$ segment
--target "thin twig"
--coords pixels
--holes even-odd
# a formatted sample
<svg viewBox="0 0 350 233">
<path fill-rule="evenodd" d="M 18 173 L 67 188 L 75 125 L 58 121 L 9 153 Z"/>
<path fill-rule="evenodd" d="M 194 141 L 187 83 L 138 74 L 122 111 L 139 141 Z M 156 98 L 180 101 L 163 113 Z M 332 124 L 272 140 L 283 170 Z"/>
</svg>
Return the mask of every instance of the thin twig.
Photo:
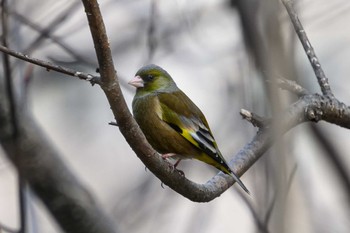
<svg viewBox="0 0 350 233">
<path fill-rule="evenodd" d="M 73 11 L 74 11 L 82 4 L 78 1 L 73 1 L 73 3 L 68 7 L 67 7 L 65 11 L 60 13 L 58 16 L 56 16 L 54 20 L 45 27 L 45 29 L 40 31 L 38 37 L 34 39 L 34 42 L 29 45 L 27 49 L 23 50 L 25 54 L 30 54 L 42 44 L 42 41 L 46 38 L 51 37 L 51 34 L 60 26 L 64 23 L 66 19 L 69 19 L 69 15 L 71 15 Z M 62 47 L 65 49 L 64 45 Z"/>
<path fill-rule="evenodd" d="M 273 196 L 272 201 L 265 215 L 264 225 L 268 225 L 270 218 L 271 220 L 272 213 L 276 203 L 277 197 L 277 193 L 275 193 L 274 198 Z M 292 182 L 295 176 L 297 168 L 297 164 L 296 166 L 295 164 L 288 179 L 286 189 L 286 193 L 288 193 L 291 187 Z"/>
<path fill-rule="evenodd" d="M 239 195 L 243 200 L 250 211 L 250 213 L 251 213 L 255 223 L 257 226 L 259 230 L 259 232 L 264 233 L 269 233 L 268 227 L 267 223 L 265 223 L 260 219 L 260 215 L 259 214 L 255 209 L 253 205 L 246 195 L 244 193 L 240 192 L 238 192 Z"/>
<path fill-rule="evenodd" d="M 282 79 L 277 79 L 277 85 L 282 89 L 287 90 L 295 94 L 299 97 L 306 95 L 311 93 L 306 89 L 299 85 L 299 84 L 292 80 L 284 79 L 280 78 Z"/>
<path fill-rule="evenodd" d="M 292 0 L 282 0 L 283 3 L 290 17 L 292 23 L 301 43 L 306 53 L 311 64 L 323 94 L 328 96 L 333 97 L 333 93 L 332 92 L 327 78 L 323 70 L 311 44 L 301 23 L 295 10 L 294 9 Z"/>
<path fill-rule="evenodd" d="M 156 8 L 157 10 L 157 0 L 152 0 L 150 8 L 150 17 L 149 24 L 147 32 L 147 40 L 148 50 L 147 63 L 149 63 L 152 61 L 157 44 L 157 42 L 155 32 L 155 25 L 157 21 L 156 15 L 157 13 Z"/>
<path fill-rule="evenodd" d="M 20 210 L 19 212 L 20 216 L 20 229 L 19 233 L 27 233 L 27 229 L 26 231 L 27 225 L 27 201 L 25 193 L 26 191 L 26 183 L 24 179 L 20 174 L 18 177 L 18 188 L 19 186 L 18 193 L 19 206 Z"/>
<path fill-rule="evenodd" d="M 71 76 L 76 77 L 83 80 L 89 81 L 92 85 L 96 84 L 100 84 L 100 77 L 89 74 L 88 74 L 64 67 L 45 61 L 35 58 L 33 58 L 29 56 L 12 50 L 4 46 L 0 46 L 0 51 L 4 53 L 15 57 L 20 59 L 45 68 L 47 69 L 47 71 L 53 70 L 57 72 L 65 74 Z"/>
<path fill-rule="evenodd" d="M 317 125 L 313 124 L 310 127 L 313 134 L 317 140 L 319 144 L 319 145 L 325 153 L 327 158 L 329 159 L 330 163 L 334 168 L 334 172 L 338 175 L 339 179 L 337 180 L 343 184 L 344 190 L 348 193 L 347 198 L 348 196 L 348 202 L 350 205 L 350 174 L 348 173 L 348 169 L 346 165 L 342 159 L 341 160 L 342 155 L 338 152 L 338 148 L 332 143 L 325 131 L 324 133 L 321 127 L 320 129 Z"/>
<path fill-rule="evenodd" d="M 117 122 L 110 122 L 107 124 L 114 126 L 119 126 Z"/>
<path fill-rule="evenodd" d="M 17 118 L 15 103 L 15 98 L 13 92 L 13 81 L 11 68 L 9 54 L 3 53 L 3 64 L 4 74 L 6 82 L 6 87 L 7 97 L 9 101 L 12 131 L 12 137 L 16 139 L 18 132 L 18 127 L 16 118 Z M 7 15 L 4 10 L 7 6 L 7 0 L 2 0 L 1 2 L 1 6 L 2 10 L 1 12 L 2 38 L 1 36 L 2 41 L 2 45 L 0 45 L 0 47 L 6 46 L 7 47 L 8 46 L 7 37 L 8 34 Z"/>
<path fill-rule="evenodd" d="M 9 101 L 10 116 L 12 128 L 12 139 L 17 142 L 19 135 L 19 127 L 17 122 L 18 118 L 17 115 L 16 102 L 14 94 L 13 83 L 13 78 L 10 61 L 9 54 L 3 53 L 4 62 L 3 62 L 6 85 L 7 97 Z M 26 233 L 26 200 L 24 196 L 24 188 L 25 182 L 19 172 L 18 177 L 18 192 L 19 204 L 20 224 L 20 228 L 19 233 Z M 2 45 L 8 47 L 7 38 L 8 40 L 8 23 L 7 4 L 7 0 L 2 0 L 1 5 L 1 9 L 2 9 L 1 13 L 2 37 Z M 17 156 L 17 150 L 16 152 L 14 156 Z"/>
<path fill-rule="evenodd" d="M 269 120 L 262 117 L 256 114 L 244 109 L 241 109 L 240 111 L 240 115 L 246 120 L 250 122 L 253 126 L 260 128 L 262 128 L 269 124 Z"/>
<path fill-rule="evenodd" d="M 52 23 L 45 28 L 49 28 L 49 30 L 42 28 L 37 24 L 34 23 L 24 16 L 16 12 L 10 12 L 14 17 L 22 23 L 31 28 L 40 34 L 40 36 L 36 39 L 34 43 L 33 43 L 26 49 L 24 53 L 29 54 L 40 45 L 40 41 L 41 43 L 46 38 L 51 40 L 59 46 L 66 52 L 72 56 L 72 57 L 78 61 L 81 61 L 89 65 L 95 65 L 96 67 L 96 64 L 88 60 L 83 56 L 75 52 L 73 48 L 71 47 L 60 38 L 62 37 L 55 36 L 53 33 Z M 66 14 L 70 13 L 74 8 L 70 7 Z M 76 7 L 74 3 L 72 7 Z M 80 6 L 80 2 L 75 2 L 79 4 Z"/>
</svg>

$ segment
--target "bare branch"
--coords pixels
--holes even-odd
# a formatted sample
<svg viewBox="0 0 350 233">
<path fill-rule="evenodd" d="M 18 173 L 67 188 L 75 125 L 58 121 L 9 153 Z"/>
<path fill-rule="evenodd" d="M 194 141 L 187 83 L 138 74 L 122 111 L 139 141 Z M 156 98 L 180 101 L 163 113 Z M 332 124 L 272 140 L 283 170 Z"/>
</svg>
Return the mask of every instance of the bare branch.
<svg viewBox="0 0 350 233">
<path fill-rule="evenodd" d="M 157 45 L 157 41 L 155 33 L 156 29 L 157 15 L 157 6 L 158 0 L 152 0 L 150 8 L 150 15 L 149 24 L 147 32 L 147 45 L 148 47 L 147 62 L 146 64 L 151 62 L 153 58 Z"/>
<path fill-rule="evenodd" d="M 264 233 L 269 233 L 268 226 L 267 222 L 263 222 L 260 218 L 259 214 L 254 207 L 252 203 L 244 193 L 240 192 L 238 192 L 239 195 L 245 203 L 249 210 L 252 215 L 254 221 L 256 225 L 259 230 L 259 232 Z"/>
<path fill-rule="evenodd" d="M 268 121 L 268 120 L 256 114 L 244 109 L 241 109 L 240 112 L 240 114 L 243 118 L 251 123 L 252 123 L 252 125 L 256 127 L 261 128 L 267 125 Z"/>
<path fill-rule="evenodd" d="M 275 206 L 277 199 L 277 193 L 275 193 L 272 199 L 272 201 L 267 210 L 266 215 L 265 213 L 264 225 L 268 225 L 269 222 L 271 218 L 273 210 L 275 207 Z M 295 164 L 292 170 L 290 175 L 289 176 L 286 189 L 286 193 L 288 193 L 291 187 L 292 183 L 293 180 L 297 169 L 297 167 Z M 281 191 L 279 190 L 278 190 L 279 192 Z"/>
<path fill-rule="evenodd" d="M 295 94 L 299 97 L 310 94 L 310 92 L 306 89 L 301 86 L 294 81 L 293 80 L 283 79 L 277 79 L 277 85 L 281 88 L 285 90 L 287 90 Z"/>
<path fill-rule="evenodd" d="M 337 173 L 339 178 L 338 180 L 342 183 L 344 188 L 346 192 L 350 194 L 350 174 L 348 173 L 348 169 L 346 165 L 347 164 L 342 161 L 342 158 L 338 151 L 338 148 L 334 146 L 331 142 L 331 138 L 327 137 L 329 135 L 324 132 L 323 133 L 322 128 L 321 128 L 316 125 L 311 125 L 310 127 L 316 140 L 317 139 L 319 143 L 319 147 L 322 148 L 322 151 L 326 152 L 325 154 L 334 168 L 335 173 Z M 350 195 L 348 195 L 348 200 L 350 205 Z"/>
<path fill-rule="evenodd" d="M 23 233 L 27 232 L 27 202 L 26 195 L 27 183 L 24 178 L 25 177 L 19 176 L 18 179 L 18 197 L 20 209 L 20 229 L 19 233 Z"/>
<path fill-rule="evenodd" d="M 290 17 L 292 23 L 301 43 L 308 57 L 313 69 L 316 76 L 322 92 L 325 95 L 333 96 L 328 80 L 322 68 L 311 44 L 301 23 L 296 12 L 293 7 L 293 1 L 291 0 L 282 0 L 283 3 Z"/>
<path fill-rule="evenodd" d="M 17 136 L 18 129 L 17 120 L 17 113 L 14 94 L 13 91 L 13 83 L 12 72 L 10 64 L 10 59 L 8 54 L 4 53 L 3 54 L 3 60 L 4 78 L 6 82 L 6 91 L 7 97 L 9 101 L 9 107 L 11 119 L 10 123 L 12 128 L 12 132 L 11 136 L 14 138 L 18 137 Z M 5 0 L 1 1 L 1 9 L 2 7 L 1 15 L 2 37 L 1 36 L 2 41 L 0 46 L 8 46 L 7 37 L 8 33 L 7 18 L 7 14 L 6 14 L 4 9 L 7 8 L 7 2 L 8 1 Z"/>
<path fill-rule="evenodd" d="M 14 140 L 17 140 L 18 134 L 19 133 L 17 120 L 18 120 L 17 114 L 16 103 L 13 86 L 13 79 L 10 61 L 9 55 L 3 52 L 3 58 L 4 62 L 3 62 L 6 85 L 7 98 L 9 103 L 10 117 L 10 122 L 12 129 L 12 131 L 9 136 Z M 26 232 L 26 204 L 25 200 L 24 191 L 25 182 L 22 176 L 18 176 L 18 192 L 19 206 L 20 224 L 20 228 L 19 232 Z M 2 46 L 8 46 L 7 40 L 8 38 L 8 15 L 6 10 L 7 8 L 7 0 L 3 0 L 1 3 L 1 15 L 2 37 Z"/>
<path fill-rule="evenodd" d="M 28 56 L 18 52 L 12 50 L 4 46 L 0 46 L 0 51 L 4 53 L 15 57 L 20 59 L 45 68 L 47 69 L 47 71 L 53 70 L 70 76 L 76 77 L 83 80 L 89 81 L 92 85 L 97 84 L 99 84 L 100 80 L 101 79 L 97 76 L 92 75 L 81 72 L 68 68 L 53 64 L 53 63 L 34 58 Z"/>
<path fill-rule="evenodd" d="M 110 122 L 108 124 L 113 126 L 117 126 L 119 125 L 115 122 Z"/>
<path fill-rule="evenodd" d="M 58 21 L 61 23 L 63 17 L 67 18 L 68 15 L 72 13 L 72 11 L 76 9 L 77 6 L 80 6 L 81 2 L 75 2 L 65 11 L 63 16 L 57 18 L 61 20 L 56 20 L 44 28 L 42 28 L 24 16 L 14 11 L 9 13 L 14 16 L 17 20 L 31 28 L 40 34 L 35 40 L 24 52 L 25 54 L 29 54 L 40 46 L 44 39 L 49 39 L 60 47 L 78 61 L 81 61 L 87 64 L 96 66 L 96 64 L 88 60 L 83 56 L 75 52 L 74 49 L 65 42 L 59 37 L 54 35 L 53 32 L 58 26 Z"/>
<path fill-rule="evenodd" d="M 30 54 L 41 45 L 44 39 L 49 37 L 69 53 L 72 54 L 71 49 L 67 48 L 64 44 L 60 43 L 58 39 L 52 36 L 53 32 L 60 26 L 65 22 L 65 20 L 69 18 L 68 16 L 80 6 L 80 2 L 78 1 L 73 1 L 71 4 L 65 11 L 60 13 L 57 17 L 55 17 L 54 21 L 47 25 L 45 29 L 44 30 L 40 30 L 40 28 L 35 25 L 27 20 L 25 20 L 23 16 L 21 16 L 18 14 L 14 14 L 20 20 L 27 23 L 27 25 L 34 29 L 39 31 L 39 37 L 35 38 L 34 42 L 29 45 L 27 49 L 24 50 L 26 54 Z M 84 61 L 86 60 L 79 56 L 78 58 L 83 60 Z M 12 15 L 14 12 L 11 12 Z"/>
</svg>

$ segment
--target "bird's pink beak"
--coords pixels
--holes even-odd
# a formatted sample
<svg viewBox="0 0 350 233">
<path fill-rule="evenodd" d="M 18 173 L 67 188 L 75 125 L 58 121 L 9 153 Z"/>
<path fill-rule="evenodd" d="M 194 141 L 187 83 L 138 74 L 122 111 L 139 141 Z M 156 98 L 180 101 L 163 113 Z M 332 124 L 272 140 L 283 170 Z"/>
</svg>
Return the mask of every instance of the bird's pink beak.
<svg viewBox="0 0 350 233">
<path fill-rule="evenodd" d="M 140 76 L 136 76 L 127 83 L 137 88 L 141 88 L 144 87 L 144 82 Z"/>
</svg>

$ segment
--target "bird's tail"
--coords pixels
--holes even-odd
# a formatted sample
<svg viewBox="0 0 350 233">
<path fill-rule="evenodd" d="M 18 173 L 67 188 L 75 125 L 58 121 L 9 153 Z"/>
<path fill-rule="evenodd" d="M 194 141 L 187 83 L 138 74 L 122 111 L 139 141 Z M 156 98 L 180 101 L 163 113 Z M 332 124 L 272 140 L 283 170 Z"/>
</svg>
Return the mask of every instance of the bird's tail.
<svg viewBox="0 0 350 233">
<path fill-rule="evenodd" d="M 231 175 L 234 179 L 248 195 L 249 194 L 251 193 L 249 191 L 244 184 L 240 179 L 231 169 L 228 165 L 226 161 L 223 165 L 222 163 L 221 166 L 219 169 L 227 174 Z"/>
<path fill-rule="evenodd" d="M 232 170 L 228 165 L 224 158 L 218 150 L 218 154 L 215 154 L 218 156 L 208 156 L 208 155 L 204 153 L 202 155 L 204 156 L 197 157 L 195 158 L 202 161 L 215 167 L 219 170 L 227 174 L 232 176 L 234 179 L 241 187 L 246 193 L 250 194 L 249 190 L 246 187 L 243 183 L 239 178 Z"/>
<path fill-rule="evenodd" d="M 234 179 L 241 187 L 247 194 L 251 194 L 250 193 L 249 191 L 244 184 L 236 174 L 230 169 L 230 174 Z"/>
</svg>

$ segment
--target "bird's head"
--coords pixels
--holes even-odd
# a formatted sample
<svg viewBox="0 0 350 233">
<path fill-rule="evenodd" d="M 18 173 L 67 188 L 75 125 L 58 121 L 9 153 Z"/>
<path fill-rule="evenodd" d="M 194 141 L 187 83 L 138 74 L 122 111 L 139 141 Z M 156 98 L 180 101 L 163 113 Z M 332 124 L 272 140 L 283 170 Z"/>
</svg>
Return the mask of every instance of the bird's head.
<svg viewBox="0 0 350 233">
<path fill-rule="evenodd" d="M 158 66 L 153 64 L 151 64 L 143 67 L 138 70 L 133 79 L 127 83 L 137 88 L 137 92 L 147 93 L 158 92 L 168 92 L 172 91 L 177 88 L 175 83 L 171 77 L 165 70 Z"/>
</svg>

